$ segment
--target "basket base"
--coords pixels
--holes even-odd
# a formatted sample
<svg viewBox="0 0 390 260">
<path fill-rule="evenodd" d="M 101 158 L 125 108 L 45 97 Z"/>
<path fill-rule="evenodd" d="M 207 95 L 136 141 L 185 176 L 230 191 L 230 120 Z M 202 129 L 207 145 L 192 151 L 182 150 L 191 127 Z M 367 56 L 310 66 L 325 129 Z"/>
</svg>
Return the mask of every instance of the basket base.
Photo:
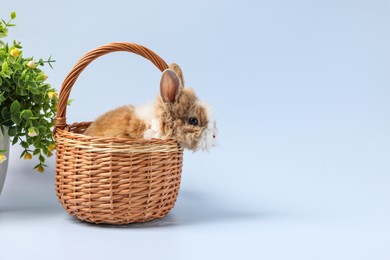
<svg viewBox="0 0 390 260">
<path fill-rule="evenodd" d="M 86 223 L 84 224 L 95 225 L 100 225 L 105 226 L 105 225 L 109 226 L 113 225 L 122 226 L 130 225 L 132 226 L 143 225 L 147 225 L 155 223 L 159 223 L 167 217 L 168 213 L 164 216 L 160 217 L 155 217 L 147 219 L 137 220 L 132 219 L 128 220 L 114 220 L 116 219 L 110 220 L 98 220 L 96 221 L 92 219 L 81 219 L 75 215 L 71 216 L 75 221 L 75 222 Z"/>
<path fill-rule="evenodd" d="M 150 222 L 160 220 L 164 218 L 170 211 L 173 207 L 173 204 L 168 211 L 160 212 L 152 216 L 129 216 L 127 217 L 123 216 L 119 217 L 118 215 L 109 214 L 105 215 L 101 215 L 101 213 L 97 214 L 81 214 L 78 212 L 70 212 L 69 210 L 65 209 L 73 218 L 79 221 L 91 224 L 108 225 L 121 225 L 138 224 Z"/>
</svg>

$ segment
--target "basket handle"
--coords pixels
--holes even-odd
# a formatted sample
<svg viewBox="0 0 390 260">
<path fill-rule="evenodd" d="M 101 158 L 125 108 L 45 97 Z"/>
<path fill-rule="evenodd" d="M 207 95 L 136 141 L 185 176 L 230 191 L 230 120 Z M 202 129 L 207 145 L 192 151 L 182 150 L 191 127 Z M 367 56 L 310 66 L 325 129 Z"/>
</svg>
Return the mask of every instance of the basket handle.
<svg viewBox="0 0 390 260">
<path fill-rule="evenodd" d="M 85 68 L 94 60 L 99 57 L 112 52 L 121 51 L 125 51 L 133 53 L 141 56 L 149 60 L 161 71 L 163 71 L 169 67 L 164 60 L 155 53 L 149 49 L 140 45 L 134 43 L 126 42 L 114 42 L 99 47 L 85 54 L 75 65 L 65 79 L 62 86 L 59 96 L 57 112 L 55 121 L 54 126 L 54 132 L 58 129 L 64 129 L 66 125 L 66 110 L 69 97 L 72 88 L 78 77 Z"/>
</svg>

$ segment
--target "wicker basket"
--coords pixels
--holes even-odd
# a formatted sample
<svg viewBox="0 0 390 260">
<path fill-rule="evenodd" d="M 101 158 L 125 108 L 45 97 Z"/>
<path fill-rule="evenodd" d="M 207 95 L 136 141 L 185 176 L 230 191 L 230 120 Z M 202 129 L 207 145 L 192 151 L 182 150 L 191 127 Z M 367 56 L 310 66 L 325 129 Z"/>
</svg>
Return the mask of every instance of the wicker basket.
<svg viewBox="0 0 390 260">
<path fill-rule="evenodd" d="M 99 137 L 94 137 L 82 135 L 90 123 L 86 122 L 67 125 L 66 120 L 66 108 L 71 89 L 78 77 L 85 67 L 95 59 L 110 52 L 123 51 L 132 52 L 150 60 L 156 67 L 162 71 L 168 67 L 160 57 L 150 50 L 137 44 L 121 42 L 107 44 L 91 51 L 82 57 L 67 76 L 60 91 L 58 109 L 54 132 L 57 144 L 56 173 L 56 190 L 59 201 L 67 212 L 83 221 L 95 223 L 124 224 L 135 222 L 143 222 L 164 217 L 173 207 L 177 198 L 181 179 L 183 151 L 176 141 L 155 139 L 131 139 Z"/>
</svg>

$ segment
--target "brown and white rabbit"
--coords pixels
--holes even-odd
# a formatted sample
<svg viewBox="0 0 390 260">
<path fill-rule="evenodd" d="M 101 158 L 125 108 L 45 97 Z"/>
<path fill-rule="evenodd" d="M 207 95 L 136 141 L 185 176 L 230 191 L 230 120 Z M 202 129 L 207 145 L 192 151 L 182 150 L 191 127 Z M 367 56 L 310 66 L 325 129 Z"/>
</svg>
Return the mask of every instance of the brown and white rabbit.
<svg viewBox="0 0 390 260">
<path fill-rule="evenodd" d="M 144 138 L 148 139 L 155 138 L 166 139 L 170 138 L 174 139 L 183 147 L 194 151 L 203 150 L 207 150 L 216 144 L 217 131 L 215 118 L 209 106 L 199 101 L 194 91 L 189 88 L 184 88 L 184 81 L 182 71 L 178 65 L 174 63 L 162 73 L 160 84 L 160 95 L 155 102 L 141 106 L 123 106 L 104 114 L 91 124 L 84 134 L 91 136 L 98 136 L 128 138 Z"/>
</svg>

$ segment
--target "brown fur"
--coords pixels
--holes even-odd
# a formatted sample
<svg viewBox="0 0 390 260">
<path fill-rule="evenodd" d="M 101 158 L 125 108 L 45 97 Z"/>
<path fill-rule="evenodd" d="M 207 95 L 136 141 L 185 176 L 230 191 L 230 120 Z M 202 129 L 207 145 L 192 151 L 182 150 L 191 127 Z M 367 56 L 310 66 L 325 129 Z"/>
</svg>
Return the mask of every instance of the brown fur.
<svg viewBox="0 0 390 260">
<path fill-rule="evenodd" d="M 172 63 L 169 67 L 170 70 L 174 71 L 181 81 L 181 88 L 183 88 L 185 84 L 184 83 L 184 79 L 182 71 L 178 64 L 174 63 Z"/>
<path fill-rule="evenodd" d="M 91 124 L 84 134 L 92 136 L 104 136 L 124 138 L 143 138 L 143 134 L 146 128 L 145 123 L 134 116 L 134 107 L 130 106 L 123 106 L 108 112 L 99 117 L 96 121 Z"/>
<path fill-rule="evenodd" d="M 191 149 L 195 149 L 199 142 L 199 138 L 204 128 L 207 126 L 208 122 L 205 109 L 197 103 L 197 98 L 194 91 L 191 89 L 187 88 L 182 91 L 177 102 L 171 103 L 163 102 L 160 97 L 158 100 L 158 116 L 161 120 L 161 131 L 164 136 L 175 139 L 186 148 Z M 188 124 L 188 119 L 195 116 L 199 121 L 199 125 L 196 126 Z"/>
<path fill-rule="evenodd" d="M 160 83 L 160 95 L 157 99 L 154 112 L 156 117 L 159 121 L 159 136 L 164 139 L 169 138 L 175 139 L 185 148 L 197 150 L 203 130 L 207 128 L 209 123 L 205 106 L 198 102 L 197 96 L 193 90 L 188 88 L 184 88 L 184 81 L 182 72 L 180 68 L 177 64 L 171 64 L 168 70 L 164 71 Z M 128 138 L 144 138 L 144 133 L 150 126 L 136 116 L 135 108 L 131 106 L 124 106 L 116 109 L 105 114 L 100 117 L 86 130 L 85 134 L 92 136 L 104 136 Z M 191 125 L 188 120 L 193 117 L 198 119 L 198 125 Z"/>
</svg>

